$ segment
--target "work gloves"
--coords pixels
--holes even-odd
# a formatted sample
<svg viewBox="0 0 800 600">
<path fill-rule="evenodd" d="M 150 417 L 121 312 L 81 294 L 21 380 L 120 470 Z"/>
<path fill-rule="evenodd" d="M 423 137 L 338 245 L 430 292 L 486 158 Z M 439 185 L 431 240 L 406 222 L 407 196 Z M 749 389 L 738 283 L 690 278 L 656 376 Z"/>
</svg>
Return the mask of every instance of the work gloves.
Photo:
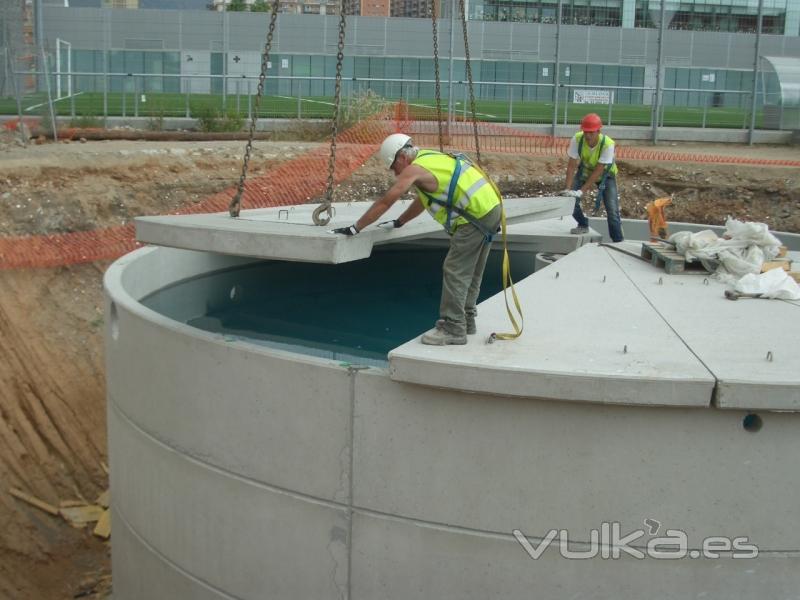
<svg viewBox="0 0 800 600">
<path fill-rule="evenodd" d="M 345 227 L 337 228 L 333 229 L 332 233 L 339 234 L 349 236 L 353 236 L 359 233 L 359 230 L 354 223 L 353 225 Z"/>
<path fill-rule="evenodd" d="M 592 216 L 596 216 L 598 214 L 599 210 L 597 203 L 592 204 L 592 197 L 591 193 L 583 194 L 582 190 L 564 190 L 558 194 L 563 197 L 570 197 L 575 199 L 581 201 L 581 208 L 586 211 L 592 210 Z"/>
<path fill-rule="evenodd" d="M 378 228 L 379 227 L 386 229 L 397 229 L 403 226 L 399 219 L 393 219 L 393 220 L 382 222 L 378 224 Z"/>
<path fill-rule="evenodd" d="M 360 231 L 354 223 L 352 226 L 337 228 L 332 230 L 332 233 L 345 235 L 348 236 L 353 236 L 359 233 Z M 385 229 L 396 229 L 402 227 L 403 224 L 397 219 L 386 221 L 378 224 L 378 227 Z"/>
</svg>

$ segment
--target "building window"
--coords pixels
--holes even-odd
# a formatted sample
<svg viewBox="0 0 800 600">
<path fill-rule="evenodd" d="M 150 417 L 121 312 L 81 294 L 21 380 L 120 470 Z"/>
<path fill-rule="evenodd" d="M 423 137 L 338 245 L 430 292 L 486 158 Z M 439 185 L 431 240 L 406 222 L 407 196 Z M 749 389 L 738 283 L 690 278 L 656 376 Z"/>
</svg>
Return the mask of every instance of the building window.
<svg viewBox="0 0 800 600">
<path fill-rule="evenodd" d="M 757 32 L 757 2 L 747 6 L 727 4 L 715 4 L 696 2 L 680 2 L 679 9 L 675 11 L 669 25 L 669 29 L 681 30 L 753 33 Z M 786 16 L 786 6 L 764 6 L 762 16 L 762 33 L 780 35 L 784 32 Z M 660 2 L 656 1 L 651 4 L 651 0 L 637 0 L 635 10 L 635 27 L 656 28 L 660 10 Z"/>
<path fill-rule="evenodd" d="M 484 0 L 482 6 L 471 8 L 471 18 L 478 20 L 523 22 L 553 24 L 557 23 L 557 5 L 553 1 L 495 0 Z M 592 26 L 608 26 L 617 27 L 621 26 L 622 0 L 608 0 L 601 2 L 586 0 L 564 0 L 562 7 L 562 23 Z"/>
</svg>

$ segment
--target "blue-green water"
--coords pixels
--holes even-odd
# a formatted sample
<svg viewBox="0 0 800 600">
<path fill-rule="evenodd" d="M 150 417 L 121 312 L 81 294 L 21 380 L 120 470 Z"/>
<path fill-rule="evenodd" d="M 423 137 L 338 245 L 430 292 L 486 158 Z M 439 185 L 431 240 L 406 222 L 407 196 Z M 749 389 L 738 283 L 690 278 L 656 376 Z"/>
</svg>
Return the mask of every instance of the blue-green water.
<svg viewBox="0 0 800 600">
<path fill-rule="evenodd" d="M 441 266 L 446 253 L 444 248 L 402 248 L 376 252 L 369 259 L 337 265 L 325 265 L 268 261 L 212 274 L 183 282 L 159 291 L 144 300 L 144 305 L 170 317 L 201 329 L 297 352 L 342 361 L 384 366 L 389 351 L 433 327 L 437 318 L 441 291 Z M 484 277 L 481 300 L 501 290 L 501 252 L 492 252 Z M 515 281 L 533 271 L 533 255 L 521 254 L 513 259 Z"/>
</svg>

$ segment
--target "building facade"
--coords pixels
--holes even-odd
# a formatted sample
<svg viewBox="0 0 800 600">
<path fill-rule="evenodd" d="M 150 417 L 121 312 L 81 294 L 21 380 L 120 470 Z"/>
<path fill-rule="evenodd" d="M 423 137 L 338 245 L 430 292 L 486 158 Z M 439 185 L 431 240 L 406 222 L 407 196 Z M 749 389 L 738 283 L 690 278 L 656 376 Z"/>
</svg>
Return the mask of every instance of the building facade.
<svg viewBox="0 0 800 600">
<path fill-rule="evenodd" d="M 396 17 L 423 18 L 430 18 L 435 4 L 437 16 L 442 14 L 439 0 L 392 0 L 391 5 L 391 16 Z"/>
<path fill-rule="evenodd" d="M 73 89 L 80 91 L 135 91 L 251 94 L 255 93 L 266 29 L 266 15 L 258 18 L 252 13 L 200 11 L 134 11 L 45 7 L 45 35 L 49 43 L 57 38 L 71 44 L 71 63 L 75 74 Z M 562 25 L 559 59 L 556 64 L 555 25 L 542 23 L 471 21 L 468 25 L 472 73 L 477 97 L 486 100 L 551 102 L 556 88 L 560 98 L 571 97 L 577 90 L 602 88 L 616 104 L 651 104 L 657 78 L 659 30 L 647 27 L 600 27 L 580 25 Z M 356 17 L 348 19 L 343 74 L 347 93 L 367 89 L 385 98 L 429 99 L 434 97 L 434 69 L 431 25 L 429 19 Z M 663 87 L 665 104 L 690 107 L 719 106 L 746 108 L 752 97 L 755 36 L 746 33 L 669 30 L 664 37 Z M 280 14 L 272 44 L 265 94 L 296 97 L 332 96 L 338 36 L 338 18 L 318 15 Z M 449 40 L 450 21 L 445 19 L 439 23 L 440 74 L 443 81 L 454 80 L 453 98 L 465 99 L 465 55 L 460 25 L 456 25 L 450 78 Z M 800 37 L 795 36 L 762 34 L 760 55 L 800 59 Z M 451 93 L 445 84 L 442 94 Z"/>
<path fill-rule="evenodd" d="M 345 12 L 347 15 L 358 16 L 386 17 L 391 16 L 391 0 L 345 0 Z"/>
<path fill-rule="evenodd" d="M 759 0 L 665 0 L 665 14 L 670 29 L 683 30 L 753 33 L 757 30 L 757 21 Z M 661 0 L 562 0 L 562 24 L 636 28 L 655 28 L 660 20 Z M 559 0 L 471 0 L 469 7 L 469 19 L 508 22 L 557 23 Z M 762 19 L 762 32 L 772 34 L 797 36 L 800 32 L 800 3 L 796 0 L 763 0 Z"/>
</svg>

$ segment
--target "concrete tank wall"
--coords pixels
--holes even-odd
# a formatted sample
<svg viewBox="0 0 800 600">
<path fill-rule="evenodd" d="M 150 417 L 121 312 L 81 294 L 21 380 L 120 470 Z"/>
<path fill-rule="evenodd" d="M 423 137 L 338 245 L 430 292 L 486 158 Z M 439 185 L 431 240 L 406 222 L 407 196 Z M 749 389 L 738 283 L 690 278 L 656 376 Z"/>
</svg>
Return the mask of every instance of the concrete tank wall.
<svg viewBox="0 0 800 600">
<path fill-rule="evenodd" d="M 385 370 L 359 368 L 272 349 L 191 328 L 144 307 L 139 300 L 161 288 L 198 275 L 247 263 L 240 259 L 180 250 L 146 248 L 122 258 L 106 272 L 108 417 L 114 528 L 113 567 L 115 600 L 254 598 L 448 599 L 541 597 L 546 598 L 797 598 L 800 580 L 796 501 L 800 480 L 793 458 L 798 452 L 799 413 L 760 413 L 764 426 L 754 434 L 742 429 L 743 411 L 583 404 L 460 393 L 392 381 Z M 536 544 L 552 529 L 567 529 L 572 549 L 586 549 L 591 530 L 618 521 L 623 534 L 643 528 L 644 519 L 658 520 L 660 536 L 668 529 L 683 529 L 693 550 L 708 536 L 745 536 L 761 550 L 757 559 L 564 559 L 554 542 L 537 561 L 530 558 L 511 533 L 519 529 Z M 209 298 L 185 298 L 186 306 L 202 311 Z M 647 536 L 631 545 L 644 548 Z"/>
</svg>

